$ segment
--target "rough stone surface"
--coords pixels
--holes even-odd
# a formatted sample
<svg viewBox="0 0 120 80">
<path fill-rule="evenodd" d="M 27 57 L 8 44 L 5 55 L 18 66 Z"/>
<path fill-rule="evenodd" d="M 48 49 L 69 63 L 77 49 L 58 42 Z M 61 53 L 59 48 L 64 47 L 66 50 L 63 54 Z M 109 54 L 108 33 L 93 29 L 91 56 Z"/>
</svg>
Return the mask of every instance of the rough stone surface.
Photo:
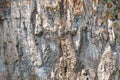
<svg viewBox="0 0 120 80">
<path fill-rule="evenodd" d="M 120 80 L 120 23 L 120 0 L 0 0 L 0 80 Z"/>
</svg>

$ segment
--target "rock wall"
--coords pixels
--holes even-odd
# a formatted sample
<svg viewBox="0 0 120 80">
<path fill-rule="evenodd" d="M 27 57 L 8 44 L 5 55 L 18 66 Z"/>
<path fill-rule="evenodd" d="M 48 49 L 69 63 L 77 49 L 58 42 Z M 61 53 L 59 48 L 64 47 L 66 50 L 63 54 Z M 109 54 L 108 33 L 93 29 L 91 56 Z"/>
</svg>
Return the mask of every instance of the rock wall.
<svg viewBox="0 0 120 80">
<path fill-rule="evenodd" d="M 119 56 L 120 56 L 120 0 L 0 0 L 0 80 L 120 80 L 120 60 Z"/>
</svg>

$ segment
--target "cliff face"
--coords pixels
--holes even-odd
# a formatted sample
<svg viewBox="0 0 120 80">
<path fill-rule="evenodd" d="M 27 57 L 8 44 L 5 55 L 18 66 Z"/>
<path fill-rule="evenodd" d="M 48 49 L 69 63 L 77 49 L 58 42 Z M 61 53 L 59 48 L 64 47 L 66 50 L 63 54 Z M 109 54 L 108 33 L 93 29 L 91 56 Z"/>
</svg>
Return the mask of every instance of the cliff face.
<svg viewBox="0 0 120 80">
<path fill-rule="evenodd" d="M 120 53 L 120 0 L 9 0 L 0 0 L 0 80 L 120 80 L 120 57 L 119 59 Z"/>
</svg>

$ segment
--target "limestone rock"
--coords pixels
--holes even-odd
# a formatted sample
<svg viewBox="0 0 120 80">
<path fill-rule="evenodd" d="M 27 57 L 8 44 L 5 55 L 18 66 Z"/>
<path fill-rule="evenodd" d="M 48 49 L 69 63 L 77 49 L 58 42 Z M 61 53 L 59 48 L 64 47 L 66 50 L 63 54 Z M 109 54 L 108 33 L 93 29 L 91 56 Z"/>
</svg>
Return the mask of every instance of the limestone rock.
<svg viewBox="0 0 120 80">
<path fill-rule="evenodd" d="M 103 79 L 106 80 L 110 80 L 108 79 L 115 80 L 116 80 L 115 73 L 116 75 L 117 69 L 117 63 L 116 65 L 117 61 L 117 57 L 116 53 L 115 53 L 111 50 L 110 46 L 107 48 L 106 48 L 102 56 L 100 63 L 98 67 L 98 76 L 99 80 Z"/>
<path fill-rule="evenodd" d="M 0 80 L 119 80 L 120 78 L 120 19 L 120 10 L 119 8 L 120 4 L 120 0 L 0 0 Z M 109 44 L 111 48 L 106 48 Z"/>
</svg>

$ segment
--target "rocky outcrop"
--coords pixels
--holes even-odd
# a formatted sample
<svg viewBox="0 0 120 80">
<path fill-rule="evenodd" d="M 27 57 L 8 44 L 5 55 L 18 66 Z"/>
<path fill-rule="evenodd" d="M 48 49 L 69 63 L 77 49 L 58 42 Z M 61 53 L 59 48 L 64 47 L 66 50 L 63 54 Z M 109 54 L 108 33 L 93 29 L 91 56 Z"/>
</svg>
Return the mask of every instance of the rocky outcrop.
<svg viewBox="0 0 120 80">
<path fill-rule="evenodd" d="M 114 74 L 118 74 L 117 69 L 118 71 L 118 67 L 117 62 L 118 64 L 117 59 L 118 59 L 116 53 L 112 52 L 110 47 L 108 47 L 103 54 L 100 62 L 98 68 L 98 79 L 101 80 L 118 80 L 119 78 L 119 76 L 118 75 L 114 75 Z"/>
<path fill-rule="evenodd" d="M 0 0 L 0 80 L 119 80 L 120 76 L 119 69 L 120 71 L 120 64 L 119 66 L 120 58 L 119 60 L 120 52 L 120 7 L 119 9 L 120 4 L 120 0 Z"/>
</svg>

